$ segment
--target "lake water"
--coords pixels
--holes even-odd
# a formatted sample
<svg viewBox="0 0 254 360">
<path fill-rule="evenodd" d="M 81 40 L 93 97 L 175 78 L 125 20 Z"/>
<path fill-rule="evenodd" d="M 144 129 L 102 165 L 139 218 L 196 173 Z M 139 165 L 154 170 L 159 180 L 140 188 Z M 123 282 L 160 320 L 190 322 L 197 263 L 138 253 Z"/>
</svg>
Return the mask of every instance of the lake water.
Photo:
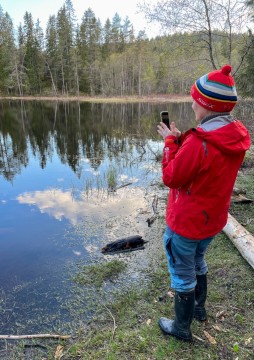
<svg viewBox="0 0 254 360">
<path fill-rule="evenodd" d="M 99 263 L 105 261 L 105 255 L 100 254 L 102 246 L 109 242 L 128 235 L 141 234 L 147 239 L 151 236 L 151 232 L 156 232 L 156 226 L 148 229 L 146 219 L 152 214 L 151 203 L 156 193 L 153 186 L 160 180 L 160 162 L 155 160 L 162 150 L 163 144 L 156 131 L 160 111 L 169 110 L 170 117 L 182 131 L 194 125 L 191 103 L 173 104 L 98 104 L 69 102 L 1 101 L 0 109 L 0 334 L 16 334 L 53 331 L 60 332 L 78 325 L 78 321 L 87 317 L 92 310 L 90 306 L 98 301 L 92 289 L 74 286 L 72 278 L 81 265 Z M 126 283 L 140 280 L 143 267 L 151 251 L 151 243 L 144 252 L 136 251 L 126 256 L 131 264 Z M 253 106 L 239 107 L 241 114 L 248 115 L 248 126 L 253 132 Z M 104 284 L 108 295 L 112 290 L 115 284 Z M 111 186 L 117 187 L 117 191 L 109 191 Z"/>
</svg>

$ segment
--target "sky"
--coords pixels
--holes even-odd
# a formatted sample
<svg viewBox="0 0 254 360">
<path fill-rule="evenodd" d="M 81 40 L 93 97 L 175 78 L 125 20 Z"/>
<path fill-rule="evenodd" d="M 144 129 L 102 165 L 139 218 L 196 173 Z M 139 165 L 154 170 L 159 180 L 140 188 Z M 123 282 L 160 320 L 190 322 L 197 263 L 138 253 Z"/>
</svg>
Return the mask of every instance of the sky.
<svg viewBox="0 0 254 360">
<path fill-rule="evenodd" d="M 123 21 L 127 15 L 134 27 L 136 36 L 140 30 L 145 30 L 147 35 L 151 37 L 159 35 L 159 27 L 156 23 L 152 25 L 146 22 L 145 17 L 143 14 L 138 13 L 138 4 L 145 2 L 142 0 L 72 0 L 73 5 L 78 22 L 79 24 L 85 11 L 90 7 L 95 14 L 95 16 L 101 20 L 102 25 L 104 25 L 107 18 L 112 19 L 116 12 L 117 12 Z M 32 14 L 34 22 L 39 18 L 41 23 L 41 27 L 45 30 L 48 19 L 50 15 L 57 15 L 58 10 L 64 5 L 65 0 L 0 0 L 0 4 L 4 12 L 8 12 L 13 21 L 15 29 L 21 23 L 23 23 L 23 17 L 26 11 L 30 12 Z M 153 4 L 157 3 L 157 0 L 149 0 L 149 4 Z"/>
</svg>

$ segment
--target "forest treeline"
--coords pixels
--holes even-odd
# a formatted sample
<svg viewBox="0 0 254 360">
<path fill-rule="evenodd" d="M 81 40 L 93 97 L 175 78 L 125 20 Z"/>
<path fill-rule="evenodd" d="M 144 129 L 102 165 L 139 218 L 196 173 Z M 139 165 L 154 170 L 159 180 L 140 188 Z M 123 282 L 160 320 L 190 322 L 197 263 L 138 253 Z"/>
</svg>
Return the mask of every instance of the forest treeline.
<svg viewBox="0 0 254 360">
<path fill-rule="evenodd" d="M 142 30 L 135 36 L 135 30 L 127 16 L 123 21 L 117 12 L 112 20 L 108 19 L 103 25 L 90 7 L 84 13 L 80 24 L 77 24 L 75 12 L 71 0 L 66 0 L 55 16 L 50 16 L 44 33 L 40 25 L 39 19 L 35 22 L 28 10 L 24 15 L 23 22 L 15 30 L 10 14 L 6 13 L 0 6 L 0 95 L 20 96 L 29 95 L 73 95 L 77 96 L 84 95 L 120 96 L 127 95 L 147 95 L 159 93 L 184 94 L 188 93 L 193 81 L 205 72 L 211 71 L 211 64 L 207 55 L 207 49 L 203 46 L 204 36 L 200 31 L 184 31 L 149 39 Z M 230 43 L 231 49 L 230 57 L 232 64 L 240 64 L 238 75 L 242 89 L 251 92 L 250 82 L 254 75 L 254 44 L 252 32 L 248 30 L 244 36 L 249 39 L 248 48 L 240 41 L 243 34 L 231 33 Z M 216 46 L 216 60 L 222 65 L 228 61 L 225 44 L 225 34 L 220 29 L 212 33 L 213 42 Z"/>
</svg>

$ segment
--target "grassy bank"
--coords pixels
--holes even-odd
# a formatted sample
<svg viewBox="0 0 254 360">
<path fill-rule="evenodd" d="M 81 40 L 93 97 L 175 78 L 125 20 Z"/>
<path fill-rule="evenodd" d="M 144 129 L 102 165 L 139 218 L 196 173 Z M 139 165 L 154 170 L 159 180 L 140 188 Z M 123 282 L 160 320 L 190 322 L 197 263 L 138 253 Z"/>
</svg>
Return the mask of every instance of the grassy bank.
<svg viewBox="0 0 254 360">
<path fill-rule="evenodd" d="M 173 299 L 168 287 L 168 275 L 163 252 L 157 255 L 158 266 L 150 271 L 150 284 L 141 290 L 136 288 L 120 296 L 113 304 L 107 304 L 90 323 L 84 325 L 72 341 L 47 346 L 47 356 L 42 357 L 42 352 L 33 353 L 32 360 L 41 359 L 100 359 L 117 360 L 122 359 L 153 360 L 164 360 L 168 359 L 177 360 L 183 359 L 188 360 L 220 359 L 249 360 L 253 359 L 254 338 L 253 334 L 254 322 L 254 286 L 253 269 L 246 263 L 227 237 L 221 233 L 213 242 L 207 257 L 209 265 L 209 292 L 207 304 L 208 316 L 208 321 L 204 323 L 193 321 L 192 329 L 194 336 L 194 342 L 190 344 L 163 335 L 158 327 L 157 322 L 161 315 L 169 317 L 173 316 Z M 11 359 L 26 359 L 30 357 L 21 357 L 22 343 L 16 350 L 16 356 Z M 61 357 L 56 357 L 57 349 L 60 350 Z"/>
<path fill-rule="evenodd" d="M 158 256 L 158 268 L 152 270 L 150 274 L 150 285 L 141 290 L 135 289 L 122 295 L 112 304 L 108 304 L 91 323 L 86 325 L 72 344 L 65 344 L 62 359 L 109 359 L 113 360 L 124 359 L 187 359 L 237 359 L 242 360 L 253 359 L 254 338 L 253 334 L 254 320 L 254 288 L 253 269 L 244 261 L 239 253 L 225 235 L 220 234 L 213 243 L 207 257 L 209 265 L 209 293 L 207 305 L 209 319 L 206 323 L 193 322 L 194 343 L 186 343 L 164 336 L 158 328 L 157 321 L 161 315 L 169 317 L 173 316 L 173 299 L 168 287 L 168 275 L 163 252 Z"/>
<path fill-rule="evenodd" d="M 209 272 L 208 276 L 209 288 L 207 304 L 208 316 L 208 322 L 200 323 L 194 320 L 192 326 L 194 341 L 191 345 L 163 335 L 158 327 L 157 323 L 160 316 L 172 317 L 174 313 L 173 308 L 173 295 L 170 291 L 168 273 L 163 248 L 156 255 L 156 265 L 150 271 L 150 284 L 141 289 L 135 289 L 119 296 L 113 304 L 108 304 L 91 323 L 85 326 L 73 344 L 65 345 L 62 359 L 101 359 L 116 360 L 120 359 L 157 360 L 169 359 L 173 360 L 188 359 L 202 360 L 207 359 L 250 360 L 254 358 L 253 352 L 254 346 L 254 283 L 253 270 L 243 258 L 224 233 L 220 233 L 213 242 L 207 256 L 207 261 L 209 265 Z M 230 212 L 254 235 L 254 204 L 232 204 Z M 252 159 L 248 159 L 248 163 L 244 165 L 237 179 L 237 186 L 246 191 L 247 196 L 254 199 L 253 164 Z M 162 236 L 161 232 L 158 237 Z"/>
<path fill-rule="evenodd" d="M 99 308 L 95 316 L 88 322 L 78 319 L 81 324 L 78 332 L 74 334 L 72 339 L 65 342 L 51 343 L 47 340 L 39 342 L 40 347 L 31 347 L 30 353 L 24 351 L 26 342 L 19 342 L 18 346 L 11 349 L 8 343 L 6 354 L 0 359 L 30 359 L 35 360 L 50 359 L 75 360 L 80 359 L 93 360 L 118 360 L 122 359 L 131 360 L 204 360 L 208 359 L 219 360 L 253 360 L 254 338 L 254 271 L 243 258 L 224 233 L 220 233 L 213 242 L 207 254 L 207 261 L 209 266 L 208 281 L 209 286 L 207 303 L 208 321 L 204 323 L 193 321 L 192 328 L 194 339 L 193 343 L 186 343 L 163 335 L 158 326 L 158 319 L 162 316 L 173 317 L 173 295 L 169 288 L 169 279 L 162 241 L 164 222 L 162 217 L 157 220 L 158 226 L 152 225 L 155 233 L 154 240 L 161 242 L 158 252 L 154 253 L 153 264 L 147 272 L 149 279 L 143 286 L 135 286 L 131 289 L 118 295 L 114 302 L 106 303 Z M 92 279 L 99 292 L 102 291 L 102 284 L 113 279 L 117 281 L 125 267 L 120 258 L 102 266 L 101 264 L 84 268 L 80 276 L 75 279 L 80 286 L 85 286 Z M 247 204 L 232 204 L 229 212 L 254 235 L 254 203 Z M 245 192 L 247 197 L 254 199 L 253 164 L 253 157 L 247 159 L 239 174 L 236 185 Z M 97 282 L 94 278 L 98 273 Z M 37 346 L 38 342 L 33 342 Z"/>
<path fill-rule="evenodd" d="M 254 339 L 253 335 L 254 319 L 254 287 L 253 272 L 227 238 L 222 234 L 214 241 L 207 258 L 210 265 L 209 278 L 209 295 L 207 305 L 209 317 L 208 322 L 202 324 L 194 321 L 192 327 L 195 338 L 193 344 L 187 344 L 172 338 L 165 337 L 158 328 L 157 321 L 161 315 L 173 317 L 173 300 L 168 291 L 168 276 L 164 256 L 160 255 L 161 266 L 152 273 L 150 277 L 151 281 L 150 286 L 140 291 L 135 290 L 123 295 L 113 304 L 107 304 L 108 311 L 104 311 L 80 336 L 76 343 L 66 348 L 65 359 L 73 359 L 178 359 L 253 359 L 253 353 Z"/>
</svg>

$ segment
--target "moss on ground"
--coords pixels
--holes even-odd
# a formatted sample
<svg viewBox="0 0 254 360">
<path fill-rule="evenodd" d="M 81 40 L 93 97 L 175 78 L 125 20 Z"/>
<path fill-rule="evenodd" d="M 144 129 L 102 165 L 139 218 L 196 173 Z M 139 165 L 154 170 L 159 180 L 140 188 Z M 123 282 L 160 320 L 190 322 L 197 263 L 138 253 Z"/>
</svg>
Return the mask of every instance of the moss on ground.
<svg viewBox="0 0 254 360">
<path fill-rule="evenodd" d="M 117 277 L 121 272 L 125 270 L 127 265 L 122 261 L 116 260 L 105 262 L 100 264 L 92 265 L 87 265 L 82 267 L 79 273 L 78 273 L 73 277 L 73 281 L 74 281 L 80 285 L 88 285 L 92 284 L 96 286 L 100 286 L 106 281 L 111 280 Z"/>
</svg>

